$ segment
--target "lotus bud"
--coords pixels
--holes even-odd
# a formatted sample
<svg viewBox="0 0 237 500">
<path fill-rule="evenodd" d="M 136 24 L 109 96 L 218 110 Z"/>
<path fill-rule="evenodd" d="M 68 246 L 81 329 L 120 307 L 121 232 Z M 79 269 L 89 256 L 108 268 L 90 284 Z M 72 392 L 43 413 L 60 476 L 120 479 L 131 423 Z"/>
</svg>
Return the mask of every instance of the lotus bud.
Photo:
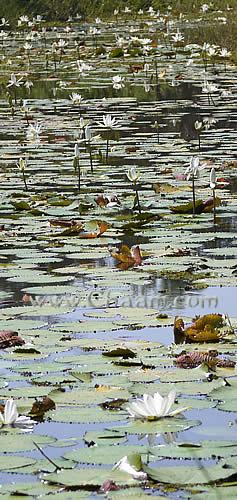
<svg viewBox="0 0 237 500">
<path fill-rule="evenodd" d="M 210 173 L 210 187 L 211 189 L 215 189 L 216 185 L 216 174 L 215 169 L 213 166 Z"/>
<path fill-rule="evenodd" d="M 78 158 L 80 154 L 79 149 L 79 147 L 77 143 L 76 143 L 74 147 L 74 154 L 75 158 Z"/>
<path fill-rule="evenodd" d="M 130 167 L 127 173 L 127 176 L 130 181 L 134 183 L 135 183 L 140 179 L 141 175 L 142 174 L 138 171 L 137 171 L 135 166 L 131 166 L 133 167 Z"/>
</svg>

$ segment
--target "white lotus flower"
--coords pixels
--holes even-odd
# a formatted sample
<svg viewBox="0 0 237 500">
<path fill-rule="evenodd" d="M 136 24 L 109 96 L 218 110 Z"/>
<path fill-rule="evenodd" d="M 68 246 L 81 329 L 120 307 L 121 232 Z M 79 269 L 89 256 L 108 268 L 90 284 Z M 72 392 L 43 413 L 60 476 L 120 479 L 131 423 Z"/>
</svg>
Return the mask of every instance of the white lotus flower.
<svg viewBox="0 0 237 500">
<path fill-rule="evenodd" d="M 32 45 L 27 42 L 23 45 L 24 50 L 26 51 L 30 51 L 32 49 Z"/>
<path fill-rule="evenodd" d="M 210 116 L 206 117 L 204 117 L 203 120 L 204 125 L 206 130 L 208 130 L 211 126 L 216 124 L 217 122 L 217 121 L 214 117 Z"/>
<path fill-rule="evenodd" d="M 79 158 L 80 154 L 80 152 L 78 144 L 76 143 L 74 147 L 74 156 L 75 158 Z"/>
<path fill-rule="evenodd" d="M 118 75 L 114 76 L 113 76 L 112 80 L 113 88 L 116 89 L 120 89 L 124 87 L 124 78 Z"/>
<path fill-rule="evenodd" d="M 177 43 L 183 41 L 184 39 L 183 35 L 182 35 L 179 31 L 178 29 L 177 33 L 176 33 L 171 37 L 174 43 Z"/>
<path fill-rule="evenodd" d="M 219 55 L 224 58 L 229 57 L 231 54 L 231 52 L 226 49 L 228 48 L 222 48 L 220 51 Z"/>
<path fill-rule="evenodd" d="M 148 394 L 144 394 L 142 399 L 138 399 L 128 405 L 127 409 L 131 417 L 143 419 L 157 419 L 165 417 L 169 417 L 174 416 L 186 410 L 188 407 L 181 408 L 171 411 L 170 411 L 173 404 L 175 400 L 176 394 L 175 390 L 171 390 L 169 394 L 163 397 L 157 392 L 152 396 Z"/>
<path fill-rule="evenodd" d="M 202 12 L 204 13 L 208 11 L 209 7 L 209 5 L 207 4 L 202 4 L 201 9 Z"/>
<path fill-rule="evenodd" d="M 130 464 L 127 456 L 124 456 L 117 462 L 113 468 L 113 470 L 119 470 L 127 473 L 133 476 L 134 479 L 139 479 L 143 480 L 147 479 L 147 475 L 146 473 L 142 471 L 138 471 L 135 467 Z"/>
<path fill-rule="evenodd" d="M 186 179 L 189 180 L 192 178 L 198 178 L 200 174 L 200 171 L 204 169 L 206 166 L 206 164 L 202 164 L 201 166 L 200 162 L 199 157 L 191 157 L 189 167 L 185 170 Z"/>
<path fill-rule="evenodd" d="M 6 20 L 7 19 L 3 17 L 2 19 L 1 17 L 1 26 L 9 26 L 9 22 L 10 21 Z"/>
<path fill-rule="evenodd" d="M 32 85 L 33 87 L 33 82 L 29 80 L 26 80 L 24 84 L 24 85 L 27 89 L 29 93 L 30 92 Z"/>
<path fill-rule="evenodd" d="M 21 172 L 24 172 L 27 166 L 27 160 L 22 158 L 21 156 L 18 163 L 16 163 L 16 164 L 18 168 Z"/>
<path fill-rule="evenodd" d="M 204 93 L 211 94 L 211 93 L 219 91 L 218 87 L 214 84 L 207 81 L 205 82 L 204 83 L 202 87 L 202 93 Z"/>
<path fill-rule="evenodd" d="M 207 55 L 210 57 L 212 57 L 216 55 L 217 54 L 215 46 L 210 46 L 207 50 Z"/>
<path fill-rule="evenodd" d="M 41 132 L 42 125 L 36 122 L 37 123 L 31 124 L 29 125 L 26 132 L 26 139 L 30 141 L 35 142 L 39 140 L 39 136 Z"/>
<path fill-rule="evenodd" d="M 78 60 L 76 62 L 78 69 L 82 76 L 84 76 L 86 72 L 91 70 L 93 69 L 91 65 L 85 63 Z"/>
<path fill-rule="evenodd" d="M 85 135 L 85 139 L 86 141 L 90 141 L 92 137 L 92 133 L 91 129 L 89 125 L 86 125 L 84 129 Z"/>
<path fill-rule="evenodd" d="M 21 87 L 19 86 L 23 84 L 22 78 L 21 77 L 18 81 L 15 74 L 13 73 L 12 73 L 8 84 L 7 87 L 15 86 L 16 87 Z"/>
<path fill-rule="evenodd" d="M 211 189 L 215 189 L 216 185 L 216 174 L 215 169 L 213 166 L 210 172 L 210 187 Z"/>
<path fill-rule="evenodd" d="M 69 96 L 70 98 L 73 102 L 73 104 L 77 104 L 80 105 L 82 103 L 83 99 L 83 98 L 80 94 L 76 93 L 71 93 L 73 94 Z"/>
<path fill-rule="evenodd" d="M 17 407 L 16 404 L 13 399 L 8 399 L 5 404 L 4 410 L 4 414 L 0 412 L 0 425 L 2 426 L 7 425 L 11 425 L 15 427 L 33 427 L 33 424 L 38 423 L 35 421 L 30 419 L 30 417 L 24 416 L 19 416 L 17 411 Z"/>
<path fill-rule="evenodd" d="M 141 173 L 138 171 L 137 171 L 135 166 L 131 166 L 133 167 L 130 167 L 127 173 L 127 176 L 130 181 L 134 183 L 138 181 L 141 177 Z"/>
<path fill-rule="evenodd" d="M 194 124 L 195 129 L 198 131 L 202 129 L 203 127 L 203 123 L 198 121 L 197 119 Z"/>
<path fill-rule="evenodd" d="M 97 123 L 101 126 L 107 128 L 114 129 L 120 127 L 120 125 L 117 121 L 115 117 L 111 118 L 113 117 L 109 114 L 105 115 L 104 114 L 102 118 L 103 122 L 104 123 Z"/>
</svg>

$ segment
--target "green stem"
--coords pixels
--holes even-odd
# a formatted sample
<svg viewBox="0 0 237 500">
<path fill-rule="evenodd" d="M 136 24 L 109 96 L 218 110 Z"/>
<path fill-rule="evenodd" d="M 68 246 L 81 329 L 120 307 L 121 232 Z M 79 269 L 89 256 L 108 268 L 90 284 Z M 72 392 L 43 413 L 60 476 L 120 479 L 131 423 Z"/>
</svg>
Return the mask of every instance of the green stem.
<svg viewBox="0 0 237 500">
<path fill-rule="evenodd" d="M 216 202 L 215 189 L 213 189 L 213 221 L 215 225 L 216 223 Z"/>
<path fill-rule="evenodd" d="M 22 174 L 23 180 L 25 186 L 25 190 L 28 191 L 28 186 L 27 185 L 26 178 L 24 170 L 22 170 Z"/>
<path fill-rule="evenodd" d="M 198 133 L 198 142 L 199 152 L 201 149 L 201 135 L 202 134 Z"/>
<path fill-rule="evenodd" d="M 37 443 L 33 441 L 33 443 L 43 456 L 55 467 L 56 471 L 61 470 L 61 466 L 60 468 L 54 461 L 49 458 Z"/>
<path fill-rule="evenodd" d="M 196 213 L 196 205 L 195 190 L 195 184 L 194 175 L 192 178 L 192 188 L 193 204 L 193 215 L 197 214 Z"/>
<path fill-rule="evenodd" d="M 136 182 L 134 185 L 136 193 L 136 200 L 139 213 L 140 215 L 141 213 L 141 208 L 139 196 Z"/>
<path fill-rule="evenodd" d="M 81 185 L 81 172 L 80 168 L 79 159 L 77 161 L 78 180 L 78 193 L 80 193 Z"/>
<path fill-rule="evenodd" d="M 108 163 L 109 149 L 109 135 L 107 135 L 106 148 L 106 163 Z"/>
<path fill-rule="evenodd" d="M 88 141 L 88 147 L 89 151 L 90 163 L 91 172 L 93 175 L 93 161 L 91 147 L 90 141 Z"/>
</svg>

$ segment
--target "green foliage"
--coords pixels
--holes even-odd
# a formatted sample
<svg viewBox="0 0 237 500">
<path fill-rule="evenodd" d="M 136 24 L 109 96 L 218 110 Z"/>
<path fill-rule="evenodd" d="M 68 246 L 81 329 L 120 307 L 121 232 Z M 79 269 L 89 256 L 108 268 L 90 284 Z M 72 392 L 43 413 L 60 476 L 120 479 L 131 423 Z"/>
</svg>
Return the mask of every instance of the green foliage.
<svg viewBox="0 0 237 500">
<path fill-rule="evenodd" d="M 128 3 L 127 0 L 118 0 L 115 5 L 111 0 L 49 0 L 8 0 L 8 2 L 0 1 L 0 17 L 6 17 L 10 19 L 16 19 L 21 15 L 26 14 L 30 16 L 41 15 L 48 21 L 56 21 L 67 20 L 69 16 L 74 16 L 78 13 L 82 18 L 89 17 L 93 17 L 97 15 L 112 16 L 115 8 L 121 11 L 127 6 L 131 8 L 132 12 L 137 11 L 141 8 L 145 11 L 151 6 L 156 10 L 167 11 L 167 0 L 130 0 Z M 199 11 L 200 7 L 203 2 L 199 0 L 194 3 L 193 0 L 170 0 L 169 5 L 171 5 L 176 13 L 183 12 L 190 13 L 190 11 Z M 225 1 L 216 0 L 215 7 L 219 5 L 222 9 L 228 4 L 233 7 L 237 6 L 235 0 Z"/>
</svg>

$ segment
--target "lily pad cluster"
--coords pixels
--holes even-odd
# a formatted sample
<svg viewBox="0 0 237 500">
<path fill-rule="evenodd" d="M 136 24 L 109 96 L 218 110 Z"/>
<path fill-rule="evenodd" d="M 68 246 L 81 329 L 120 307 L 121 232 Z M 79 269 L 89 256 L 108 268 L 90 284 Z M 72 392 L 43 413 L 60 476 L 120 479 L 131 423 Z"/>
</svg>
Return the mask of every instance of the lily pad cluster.
<svg viewBox="0 0 237 500">
<path fill-rule="evenodd" d="M 228 493 L 235 498 L 232 486 L 236 480 L 237 447 L 236 436 L 236 320 L 234 311 L 230 318 L 218 300 L 209 301 L 208 310 L 196 316 L 195 305 L 202 306 L 203 290 L 214 286 L 220 295 L 236 286 L 236 88 L 236 68 L 233 55 L 223 47 L 189 41 L 189 32 L 197 22 L 206 30 L 210 23 L 220 30 L 223 19 L 213 3 L 194 19 L 190 13 L 167 9 L 158 13 L 152 8 L 133 17 L 128 7 L 108 21 L 71 19 L 54 27 L 43 20 L 20 18 L 17 29 L 2 19 L 0 108 L 2 119 L 1 151 L 0 250 L 0 342 L 1 374 L 0 385 L 1 439 L 0 470 L 3 475 L 1 497 L 26 495 L 32 498 L 89 498 L 92 490 L 112 499 L 117 496 L 173 498 L 173 494 L 212 499 Z M 223 14 L 228 24 L 233 13 L 230 6 Z M 215 204 L 213 200 L 213 173 L 213 167 L 215 171 Z M 190 177 L 190 164 L 198 166 Z"/>
</svg>

